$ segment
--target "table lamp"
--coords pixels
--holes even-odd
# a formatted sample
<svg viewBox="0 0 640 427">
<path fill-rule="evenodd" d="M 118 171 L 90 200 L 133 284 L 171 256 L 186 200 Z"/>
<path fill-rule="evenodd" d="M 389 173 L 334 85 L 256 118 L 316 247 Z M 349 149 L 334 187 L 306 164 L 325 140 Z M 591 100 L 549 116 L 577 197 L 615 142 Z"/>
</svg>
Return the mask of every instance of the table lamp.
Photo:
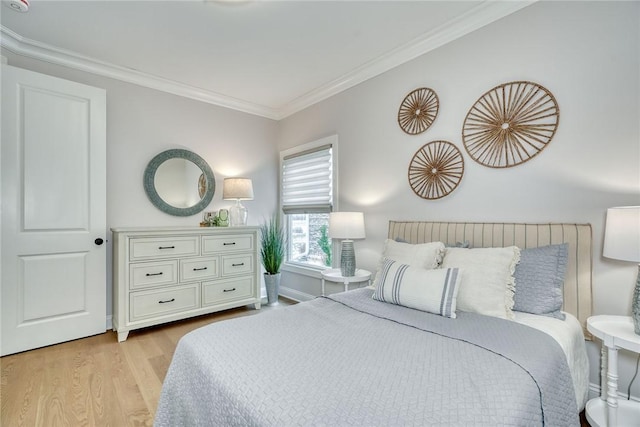
<svg viewBox="0 0 640 427">
<path fill-rule="evenodd" d="M 611 207 L 607 211 L 603 252 L 603 256 L 612 259 L 640 263 L 640 210 L 640 206 Z M 640 335 L 640 264 L 638 266 L 638 274 L 632 301 L 632 315 L 635 333 Z"/>
<path fill-rule="evenodd" d="M 225 178 L 223 185 L 223 200 L 236 200 L 236 204 L 229 209 L 230 218 L 230 226 L 243 226 L 247 224 L 248 210 L 241 204 L 241 200 L 253 200 L 254 196 L 251 178 Z"/>
<path fill-rule="evenodd" d="M 341 255 L 340 259 L 341 273 L 342 277 L 352 277 L 355 275 L 356 263 L 353 239 L 365 239 L 364 217 L 362 212 L 335 212 L 330 213 L 329 224 L 329 236 L 333 239 L 342 239 L 341 246 Z"/>
</svg>

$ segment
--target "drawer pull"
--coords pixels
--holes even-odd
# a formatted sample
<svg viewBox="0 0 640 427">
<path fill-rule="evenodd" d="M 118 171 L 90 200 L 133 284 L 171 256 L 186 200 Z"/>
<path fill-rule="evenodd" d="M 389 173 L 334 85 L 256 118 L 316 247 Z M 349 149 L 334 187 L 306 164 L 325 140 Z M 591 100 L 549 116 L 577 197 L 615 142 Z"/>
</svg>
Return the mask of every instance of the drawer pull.
<svg viewBox="0 0 640 427">
<path fill-rule="evenodd" d="M 160 272 L 156 273 L 146 273 L 147 278 L 148 277 L 153 276 L 159 276 L 163 274 L 163 272 Z"/>
<path fill-rule="evenodd" d="M 225 242 L 224 241 L 223 246 L 235 245 L 237 243 L 233 242 Z"/>
<path fill-rule="evenodd" d="M 160 304 L 174 302 L 175 300 L 175 298 L 173 298 L 169 300 L 164 300 L 164 301 L 162 300 L 158 302 Z"/>
<path fill-rule="evenodd" d="M 234 263 L 233 262 L 232 267 L 240 266 L 242 266 L 245 264 L 243 263 Z"/>
<path fill-rule="evenodd" d="M 175 246 L 162 246 L 158 247 L 159 250 L 170 249 L 175 249 Z"/>
<path fill-rule="evenodd" d="M 203 267 L 199 268 L 193 268 L 193 271 L 200 271 L 207 270 L 207 267 Z"/>
<path fill-rule="evenodd" d="M 224 289 L 223 292 L 232 292 L 236 290 L 235 286 L 234 288 L 230 289 Z"/>
</svg>

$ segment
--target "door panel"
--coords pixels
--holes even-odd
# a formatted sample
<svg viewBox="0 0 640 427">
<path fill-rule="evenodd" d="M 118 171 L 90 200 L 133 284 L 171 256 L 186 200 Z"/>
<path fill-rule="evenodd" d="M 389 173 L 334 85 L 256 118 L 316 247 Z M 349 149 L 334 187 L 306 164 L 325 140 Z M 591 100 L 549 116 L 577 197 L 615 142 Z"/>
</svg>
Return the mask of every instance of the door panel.
<svg viewBox="0 0 640 427">
<path fill-rule="evenodd" d="M 2 262 L 0 290 L 2 312 L 0 316 L 1 324 L 0 354 L 4 355 L 104 332 L 106 328 L 106 245 L 96 245 L 93 240 L 106 237 L 106 98 L 104 90 L 8 66 L 2 65 L 2 114 L 1 189 L 2 207 L 1 248 Z"/>
<path fill-rule="evenodd" d="M 73 97 L 54 91 L 25 86 L 20 90 L 21 115 L 24 120 L 24 131 L 21 143 L 24 151 L 23 177 L 24 203 L 22 207 L 24 230 L 88 230 L 88 184 L 90 136 L 88 131 L 89 121 L 89 104 L 86 99 Z"/>
<path fill-rule="evenodd" d="M 34 321 L 50 320 L 56 316 L 81 315 L 87 312 L 84 280 L 86 273 L 86 253 L 78 253 L 76 254 L 51 254 L 19 257 L 21 265 L 21 273 L 18 278 L 18 300 L 23 303 L 18 305 L 19 325 Z M 55 283 L 59 285 L 50 286 Z"/>
</svg>

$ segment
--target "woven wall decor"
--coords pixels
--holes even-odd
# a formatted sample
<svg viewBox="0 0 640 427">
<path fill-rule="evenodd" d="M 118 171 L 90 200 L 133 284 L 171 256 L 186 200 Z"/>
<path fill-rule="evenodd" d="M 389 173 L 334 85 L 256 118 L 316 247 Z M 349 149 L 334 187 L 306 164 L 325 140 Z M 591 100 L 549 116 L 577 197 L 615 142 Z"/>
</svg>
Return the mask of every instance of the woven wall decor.
<svg viewBox="0 0 640 427">
<path fill-rule="evenodd" d="M 435 92 L 429 88 L 420 88 L 411 92 L 405 97 L 400 106 L 398 114 L 398 122 L 402 130 L 407 134 L 414 135 L 421 133 L 431 126 L 437 115 L 439 107 L 439 101 Z"/>
<path fill-rule="evenodd" d="M 408 171 L 408 177 L 410 185 L 414 192 L 419 196 L 425 199 L 439 199 L 451 193 L 458 185 L 462 178 L 464 171 L 464 161 L 460 151 L 456 146 L 449 142 L 445 141 L 434 141 L 426 144 L 417 151 L 411 160 Z"/>
<path fill-rule="evenodd" d="M 207 188 L 207 184 L 205 175 L 201 174 L 198 180 L 198 193 L 200 198 L 202 198 L 206 192 Z"/>
<path fill-rule="evenodd" d="M 542 151 L 552 139 L 558 126 L 560 112 L 556 100 L 550 91 L 538 84 L 526 81 L 514 81 L 497 86 L 480 97 L 468 112 L 463 125 L 462 135 L 465 149 L 476 162 L 492 168 L 506 168 L 518 165 L 527 161 Z"/>
</svg>

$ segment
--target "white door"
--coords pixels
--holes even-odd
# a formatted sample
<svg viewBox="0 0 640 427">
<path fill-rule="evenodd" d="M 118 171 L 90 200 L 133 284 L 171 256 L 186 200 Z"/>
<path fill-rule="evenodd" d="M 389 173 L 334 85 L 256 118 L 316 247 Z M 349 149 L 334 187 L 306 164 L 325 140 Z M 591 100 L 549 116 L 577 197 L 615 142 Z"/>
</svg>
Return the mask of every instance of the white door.
<svg viewBox="0 0 640 427">
<path fill-rule="evenodd" d="M 1 321 L 0 356 L 105 332 L 106 328 L 106 244 L 99 242 L 106 236 L 106 94 L 103 90 L 2 64 L 2 119 L 0 163 L 1 187 L 1 249 L 0 291 Z"/>
</svg>

